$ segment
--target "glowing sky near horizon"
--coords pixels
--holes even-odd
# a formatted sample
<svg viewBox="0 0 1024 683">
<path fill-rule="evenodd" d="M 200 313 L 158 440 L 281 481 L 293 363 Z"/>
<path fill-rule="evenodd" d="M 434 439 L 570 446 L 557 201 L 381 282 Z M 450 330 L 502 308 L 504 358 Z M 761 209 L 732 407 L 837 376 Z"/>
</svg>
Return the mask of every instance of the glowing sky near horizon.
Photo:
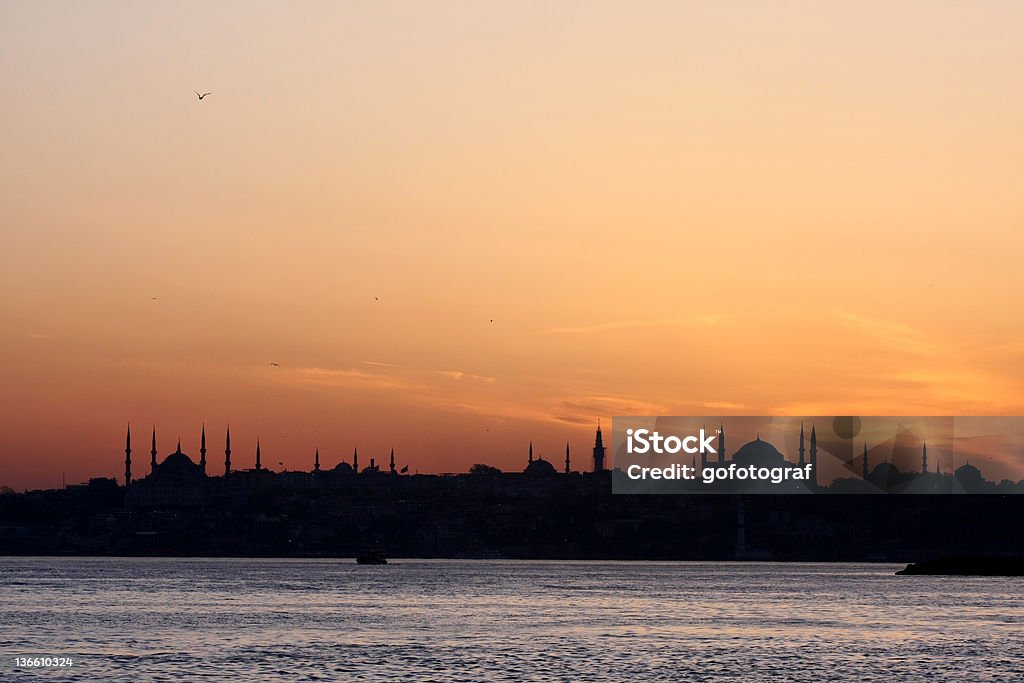
<svg viewBox="0 0 1024 683">
<path fill-rule="evenodd" d="M 269 466 L 309 469 L 316 446 L 326 467 L 352 454 L 383 459 L 392 445 L 412 471 L 464 471 L 476 461 L 514 469 L 524 465 L 527 443 L 557 462 L 570 440 L 578 468 L 588 466 L 595 419 L 620 414 L 902 414 L 1011 415 L 1024 413 L 1024 268 L 1024 88 L 1024 6 L 1011 2 L 559 3 L 173 3 L 32 1 L 0 4 L 0 387 L 0 484 L 20 489 L 122 474 L 124 424 L 131 420 L 142 463 L 154 423 L 165 455 L 180 434 L 184 451 L 197 454 L 200 423 L 206 422 L 215 452 L 229 422 L 236 464 L 247 467 L 258 435 Z"/>
</svg>

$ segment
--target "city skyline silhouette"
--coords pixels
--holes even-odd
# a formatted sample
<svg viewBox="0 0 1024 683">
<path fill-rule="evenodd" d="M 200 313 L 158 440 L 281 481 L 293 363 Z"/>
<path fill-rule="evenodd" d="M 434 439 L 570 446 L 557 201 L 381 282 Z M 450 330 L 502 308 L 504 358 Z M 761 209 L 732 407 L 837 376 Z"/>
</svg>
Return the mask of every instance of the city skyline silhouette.
<svg viewBox="0 0 1024 683">
<path fill-rule="evenodd" d="M 219 8 L 200 14 L 159 6 L 6 7 L 0 37 L 12 49 L 0 76 L 15 107 L 4 109 L 0 270 L 1 355 L 0 472 L 19 491 L 102 472 L 121 442 L 113 423 L 159 424 L 194 453 L 198 423 L 239 425 L 239 449 L 254 450 L 256 431 L 286 468 L 304 467 L 315 447 L 413 451 L 423 471 L 462 471 L 482 452 L 500 467 L 513 467 L 522 442 L 585 443 L 595 417 L 631 414 L 1024 414 L 1022 322 L 1011 314 L 1024 277 L 1018 264 L 1024 240 L 1013 218 L 1022 212 L 1015 160 L 1024 154 L 1016 121 L 1024 117 L 1018 8 L 918 7 L 896 17 L 864 8 L 768 9 L 749 2 L 739 14 L 724 7 L 588 8 L 479 7 L 472 14 L 409 6 L 400 26 L 384 6 L 318 4 L 305 15 L 274 7 L 238 13 Z"/>
</svg>

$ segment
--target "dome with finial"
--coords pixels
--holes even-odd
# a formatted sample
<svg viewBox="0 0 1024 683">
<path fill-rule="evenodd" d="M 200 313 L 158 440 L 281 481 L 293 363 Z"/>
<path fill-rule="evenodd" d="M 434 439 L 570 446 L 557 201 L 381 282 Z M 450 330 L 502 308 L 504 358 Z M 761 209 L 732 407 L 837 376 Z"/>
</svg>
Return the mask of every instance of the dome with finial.
<svg viewBox="0 0 1024 683">
<path fill-rule="evenodd" d="M 894 487 L 904 479 L 904 475 L 893 462 L 883 461 L 874 467 L 869 474 L 868 479 L 871 483 L 880 488 L 887 489 Z"/>
<path fill-rule="evenodd" d="M 980 470 L 976 467 L 968 463 L 956 469 L 954 473 L 955 478 L 962 481 L 979 481 L 983 478 Z"/>
<path fill-rule="evenodd" d="M 745 444 L 735 452 L 731 460 L 738 466 L 754 465 L 759 466 L 784 466 L 789 464 L 781 453 L 770 443 L 760 439 L 759 434 L 756 439 Z"/>
<path fill-rule="evenodd" d="M 201 467 L 196 463 L 187 455 L 181 451 L 180 440 L 179 440 L 176 451 L 167 456 L 155 469 L 154 474 L 163 478 L 187 478 L 202 475 Z"/>
<path fill-rule="evenodd" d="M 552 475 L 556 474 L 556 470 L 552 464 L 542 458 L 538 458 L 528 464 L 524 471 L 525 474 L 532 475 Z"/>
</svg>

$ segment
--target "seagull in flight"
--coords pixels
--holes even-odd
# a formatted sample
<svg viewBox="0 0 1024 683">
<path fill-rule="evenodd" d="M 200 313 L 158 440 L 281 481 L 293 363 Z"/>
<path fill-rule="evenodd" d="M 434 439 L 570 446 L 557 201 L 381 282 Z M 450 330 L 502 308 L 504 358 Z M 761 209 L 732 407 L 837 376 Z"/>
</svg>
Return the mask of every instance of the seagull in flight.
<svg viewBox="0 0 1024 683">
<path fill-rule="evenodd" d="M 199 100 L 203 100 L 207 95 L 212 94 L 212 92 L 208 92 L 201 94 L 196 91 L 194 91 L 197 96 Z"/>
<path fill-rule="evenodd" d="M 275 362 L 271 362 L 270 365 L 276 367 L 280 367 L 280 364 Z"/>
</svg>

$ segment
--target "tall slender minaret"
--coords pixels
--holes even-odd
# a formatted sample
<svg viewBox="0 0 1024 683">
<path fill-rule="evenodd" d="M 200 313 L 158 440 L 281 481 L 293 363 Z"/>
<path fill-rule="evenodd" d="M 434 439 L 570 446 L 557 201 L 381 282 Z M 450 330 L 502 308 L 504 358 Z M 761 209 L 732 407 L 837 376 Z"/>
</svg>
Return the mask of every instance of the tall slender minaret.
<svg viewBox="0 0 1024 683">
<path fill-rule="evenodd" d="M 922 468 L 921 470 L 922 474 L 927 473 L 927 447 L 926 442 L 922 442 Z"/>
<path fill-rule="evenodd" d="M 568 440 L 566 445 L 565 466 L 565 474 L 570 474 L 570 448 Z"/>
<path fill-rule="evenodd" d="M 718 461 L 719 465 L 724 466 L 725 464 L 725 447 L 724 424 L 720 422 L 720 427 L 718 437 Z"/>
<path fill-rule="evenodd" d="M 151 458 L 151 474 L 154 472 L 157 465 L 157 450 L 155 430 L 155 424 L 152 433 Z"/>
<path fill-rule="evenodd" d="M 129 422 L 126 435 L 125 462 L 125 483 L 126 495 L 128 487 L 131 483 L 131 463 L 130 424 Z"/>
<path fill-rule="evenodd" d="M 230 456 L 231 452 L 230 445 L 230 427 L 228 424 L 226 434 L 225 462 L 225 477 L 230 476 L 231 469 L 231 465 Z"/>
<path fill-rule="evenodd" d="M 314 468 L 314 472 L 318 472 L 321 470 L 320 469 L 319 451 L 317 447 L 315 455 Z"/>
<path fill-rule="evenodd" d="M 201 436 L 200 461 L 199 466 L 204 477 L 206 474 L 206 453 L 207 451 L 206 446 L 205 423 L 203 423 Z"/>
<path fill-rule="evenodd" d="M 532 463 L 533 461 L 533 453 L 532 440 L 529 445 L 529 449 L 528 464 Z"/>
<path fill-rule="evenodd" d="M 865 481 L 868 477 L 868 449 L 865 441 L 864 446 L 862 460 L 862 476 Z"/>
<path fill-rule="evenodd" d="M 395 456 L 393 446 L 390 455 L 390 464 L 389 469 L 391 474 L 397 474 L 395 463 Z"/>
<path fill-rule="evenodd" d="M 810 437 L 810 460 L 812 478 L 811 482 L 814 487 L 817 487 L 818 483 L 817 462 L 817 444 L 815 427 L 812 423 L 812 429 Z"/>
<path fill-rule="evenodd" d="M 594 469 L 594 473 L 604 471 L 605 467 L 605 447 L 603 444 L 603 439 L 600 425 L 600 421 L 599 419 L 596 433 L 595 444 L 593 449 Z"/>
<path fill-rule="evenodd" d="M 802 467 L 806 464 L 805 456 L 805 441 L 804 428 L 802 422 L 800 427 L 799 446 L 799 466 Z"/>
<path fill-rule="evenodd" d="M 700 449 L 701 453 L 701 470 L 707 469 L 709 464 L 708 457 L 707 453 L 705 449 Z"/>
<path fill-rule="evenodd" d="M 256 453 L 255 468 L 257 471 L 261 470 L 261 460 L 260 443 L 258 438 L 257 442 Z"/>
<path fill-rule="evenodd" d="M 354 447 L 353 462 L 353 471 L 358 474 L 359 471 L 357 447 Z"/>
</svg>

